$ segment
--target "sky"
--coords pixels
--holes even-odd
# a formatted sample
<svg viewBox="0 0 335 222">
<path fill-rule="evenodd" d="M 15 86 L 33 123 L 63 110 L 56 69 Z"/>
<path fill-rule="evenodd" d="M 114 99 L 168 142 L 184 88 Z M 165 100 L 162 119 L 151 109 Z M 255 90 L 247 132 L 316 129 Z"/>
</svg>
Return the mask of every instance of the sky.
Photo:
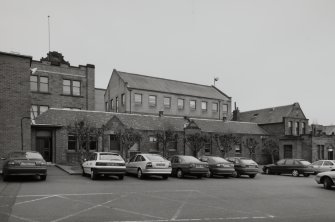
<svg viewBox="0 0 335 222">
<path fill-rule="evenodd" d="M 48 25 L 48 16 L 50 16 L 50 50 L 62 53 L 65 60 L 74 66 L 90 64 L 95 64 L 96 88 L 106 88 L 113 69 L 128 72 L 213 86 L 215 76 L 220 79 L 214 85 L 232 98 L 241 112 L 252 110 L 299 103 L 310 123 L 328 125 L 335 124 L 335 9 L 335 1 L 331 0 L 167 0 L 97 0 L 93 1 L 83 0 L 29 0 L 1 0 L 0 15 L 0 51 L 18 53 L 32 56 L 35 61 L 46 55 L 49 50 Z"/>
</svg>

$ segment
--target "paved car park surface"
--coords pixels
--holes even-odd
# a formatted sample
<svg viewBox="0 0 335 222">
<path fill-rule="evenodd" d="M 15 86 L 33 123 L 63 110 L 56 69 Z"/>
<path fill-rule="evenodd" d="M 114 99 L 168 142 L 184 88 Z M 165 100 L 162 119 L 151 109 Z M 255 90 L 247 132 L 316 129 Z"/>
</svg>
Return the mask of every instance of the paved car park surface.
<svg viewBox="0 0 335 222">
<path fill-rule="evenodd" d="M 0 221 L 11 221 L 15 222 L 30 221 L 143 221 L 270 221 L 334 221 L 335 215 L 334 206 L 335 190 L 324 190 L 321 185 L 317 185 L 312 177 L 300 177 L 268 175 L 258 174 L 254 180 L 248 177 L 234 178 L 207 178 L 199 179 L 190 177 L 184 179 L 170 178 L 166 180 L 156 177 L 140 180 L 135 177 L 125 177 L 123 181 L 116 178 L 103 178 L 93 181 L 88 177 L 83 177 L 79 175 L 70 175 L 53 166 L 49 166 L 47 181 L 41 181 L 28 178 L 13 178 L 8 182 L 0 182 Z"/>
</svg>

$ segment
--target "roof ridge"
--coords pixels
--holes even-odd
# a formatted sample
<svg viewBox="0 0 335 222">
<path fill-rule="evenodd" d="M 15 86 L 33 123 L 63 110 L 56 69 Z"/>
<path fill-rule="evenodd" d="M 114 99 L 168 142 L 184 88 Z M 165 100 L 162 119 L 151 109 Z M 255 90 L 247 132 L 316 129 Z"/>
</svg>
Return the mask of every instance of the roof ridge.
<svg viewBox="0 0 335 222">
<path fill-rule="evenodd" d="M 255 110 L 251 110 L 242 112 L 239 113 L 246 113 L 260 111 L 264 111 L 265 110 L 278 108 L 289 107 L 293 106 L 295 103 L 292 104 L 279 106 L 271 107 L 264 108 Z"/>
<path fill-rule="evenodd" d="M 188 82 L 177 80 L 170 79 L 159 77 L 151 76 L 140 74 L 125 72 L 117 70 L 116 70 L 119 74 L 122 73 L 132 75 L 140 76 L 149 78 L 153 78 L 157 79 L 170 81 L 183 83 L 195 85 L 208 87 L 211 88 L 213 87 L 210 85 L 205 85 L 196 83 Z"/>
</svg>

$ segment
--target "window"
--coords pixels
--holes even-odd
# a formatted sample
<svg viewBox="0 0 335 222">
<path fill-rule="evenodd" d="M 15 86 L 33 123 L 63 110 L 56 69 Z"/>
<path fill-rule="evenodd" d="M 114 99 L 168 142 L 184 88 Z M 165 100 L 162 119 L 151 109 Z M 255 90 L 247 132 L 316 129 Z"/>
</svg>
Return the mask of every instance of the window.
<svg viewBox="0 0 335 222">
<path fill-rule="evenodd" d="M 318 159 L 324 159 L 324 145 L 317 145 L 318 147 Z"/>
<path fill-rule="evenodd" d="M 293 133 L 292 121 L 288 121 L 288 131 L 289 135 L 292 135 Z"/>
<path fill-rule="evenodd" d="M 31 91 L 42 92 L 48 92 L 49 81 L 48 77 L 43 76 L 39 76 L 34 75 L 30 76 L 30 85 Z"/>
<path fill-rule="evenodd" d="M 152 95 L 150 95 L 149 98 L 149 105 L 152 106 L 156 106 L 156 96 Z"/>
<path fill-rule="evenodd" d="M 97 143 L 98 143 L 96 138 L 94 137 L 90 137 L 89 148 L 91 150 L 97 150 Z"/>
<path fill-rule="evenodd" d="M 240 145 L 236 145 L 235 148 L 235 155 L 239 155 L 242 154 Z"/>
<path fill-rule="evenodd" d="M 124 106 L 125 104 L 125 94 L 122 94 L 121 97 L 121 105 Z"/>
<path fill-rule="evenodd" d="M 80 81 L 70 80 L 65 80 L 64 78 L 63 83 L 63 94 L 68 95 L 80 96 L 81 95 L 80 90 L 81 92 L 81 83 Z"/>
<path fill-rule="evenodd" d="M 115 104 L 116 108 L 116 112 L 118 112 L 119 104 L 118 97 L 116 97 Z"/>
<path fill-rule="evenodd" d="M 302 123 L 301 124 L 301 132 L 303 135 L 306 134 L 306 126 L 304 122 Z"/>
<path fill-rule="evenodd" d="M 68 135 L 68 150 L 72 150 L 75 151 L 76 149 L 77 143 L 77 139 L 75 135 Z"/>
<path fill-rule="evenodd" d="M 157 142 L 157 137 L 155 136 L 149 136 L 149 141 L 152 142 Z"/>
<path fill-rule="evenodd" d="M 48 106 L 40 105 L 32 105 L 31 108 L 31 119 L 33 120 L 39 115 L 48 110 L 49 108 Z"/>
<path fill-rule="evenodd" d="M 212 103 L 212 111 L 217 112 L 218 110 L 218 103 Z"/>
<path fill-rule="evenodd" d="M 223 114 L 224 113 L 228 113 L 228 104 L 223 104 L 222 109 Z"/>
<path fill-rule="evenodd" d="M 105 102 L 105 110 L 107 113 L 108 109 L 108 102 Z"/>
<path fill-rule="evenodd" d="M 203 111 L 207 111 L 207 102 L 202 101 L 204 102 L 201 103 L 201 107 Z"/>
<path fill-rule="evenodd" d="M 196 110 L 196 101 L 194 100 L 190 100 L 190 109 Z"/>
<path fill-rule="evenodd" d="M 134 96 L 135 104 L 142 104 L 142 94 L 139 94 L 135 93 Z"/>
<path fill-rule="evenodd" d="M 164 97 L 164 107 L 169 108 L 171 107 L 171 98 L 169 97 Z"/>
<path fill-rule="evenodd" d="M 113 111 L 114 109 L 113 99 L 111 99 L 110 102 L 110 111 Z"/>
<path fill-rule="evenodd" d="M 178 99 L 177 102 L 178 109 L 184 109 L 184 99 Z"/>
<path fill-rule="evenodd" d="M 300 126 L 299 122 L 295 122 L 295 129 L 296 133 L 295 131 L 296 135 L 299 135 L 300 131 L 299 133 L 299 124 Z"/>
</svg>

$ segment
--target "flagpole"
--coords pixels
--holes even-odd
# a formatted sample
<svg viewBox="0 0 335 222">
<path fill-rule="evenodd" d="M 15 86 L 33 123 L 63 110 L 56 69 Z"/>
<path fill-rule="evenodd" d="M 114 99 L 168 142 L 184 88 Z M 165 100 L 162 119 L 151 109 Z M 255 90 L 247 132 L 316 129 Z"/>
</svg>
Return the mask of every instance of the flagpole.
<svg viewBox="0 0 335 222">
<path fill-rule="evenodd" d="M 48 36 L 49 42 L 48 43 L 49 49 L 49 53 L 47 54 L 49 54 L 48 58 L 49 56 L 49 62 L 50 60 L 50 17 L 48 14 Z"/>
</svg>

